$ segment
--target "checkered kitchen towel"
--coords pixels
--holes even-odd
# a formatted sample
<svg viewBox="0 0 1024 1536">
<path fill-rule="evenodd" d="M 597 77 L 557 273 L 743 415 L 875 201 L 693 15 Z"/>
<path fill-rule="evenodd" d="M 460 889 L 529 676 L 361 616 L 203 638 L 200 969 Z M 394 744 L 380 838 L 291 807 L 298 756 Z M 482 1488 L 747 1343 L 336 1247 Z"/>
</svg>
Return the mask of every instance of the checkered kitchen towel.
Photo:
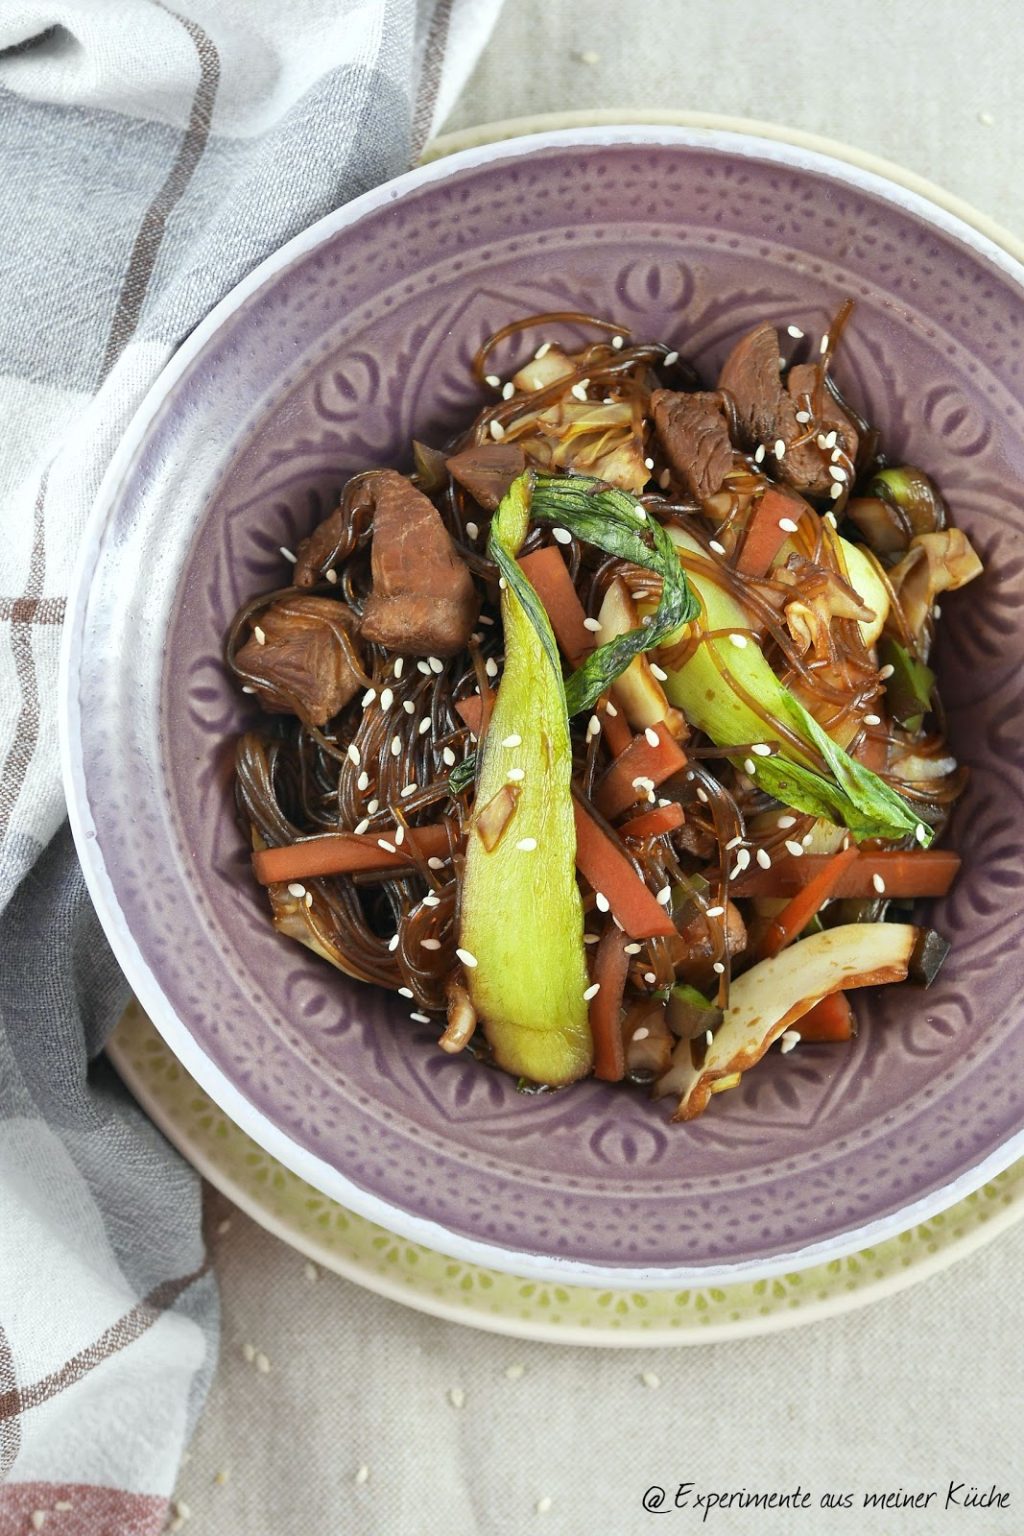
<svg viewBox="0 0 1024 1536">
<path fill-rule="evenodd" d="M 8 0 L 0 9 L 0 1484 L 0 1532 L 147 1533 L 163 1529 L 177 1466 L 215 1365 L 217 1302 L 201 1239 L 199 1182 L 132 1105 L 97 1056 L 126 996 L 85 894 L 64 819 L 54 700 L 61 621 L 76 546 L 105 465 L 136 405 L 177 344 L 232 285 L 282 242 L 336 206 L 406 167 L 451 106 L 494 22 L 500 0 L 180 0 Z"/>
</svg>

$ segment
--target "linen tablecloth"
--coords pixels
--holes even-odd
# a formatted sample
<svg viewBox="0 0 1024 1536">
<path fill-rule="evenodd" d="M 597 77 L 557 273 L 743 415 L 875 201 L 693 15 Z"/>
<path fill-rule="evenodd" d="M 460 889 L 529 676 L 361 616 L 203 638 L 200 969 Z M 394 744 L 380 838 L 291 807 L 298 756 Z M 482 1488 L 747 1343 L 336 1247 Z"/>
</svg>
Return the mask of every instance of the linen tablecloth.
<svg viewBox="0 0 1024 1536">
<path fill-rule="evenodd" d="M 941 1276 L 869 1309 L 774 1337 L 677 1351 L 596 1351 L 518 1343 L 425 1318 L 325 1273 L 309 1279 L 305 1261 L 208 1191 L 207 1229 L 221 1300 L 220 1356 L 167 1518 L 171 1527 L 221 1536 L 497 1536 L 537 1529 L 569 1536 L 628 1536 L 651 1529 L 697 1530 L 700 1512 L 647 1513 L 641 1503 L 649 1487 L 765 1488 L 868 1491 L 998 1484 L 1012 1495 L 1006 1511 L 718 1513 L 706 1525 L 728 1536 L 857 1533 L 1017 1536 L 1024 1530 L 1024 1481 L 1020 1469 L 1024 1230 L 1016 1230 Z M 510 0 L 446 125 L 452 128 L 535 112 L 610 107 L 678 108 L 768 119 L 849 141 L 930 177 L 1024 235 L 1024 118 L 1018 108 L 1024 32 L 1014 4 L 920 0 L 838 7 L 797 1 L 773 10 L 748 0 L 588 0 Z M 27 1502 L 0 1516 L 0 1533 L 31 1530 L 34 1512 L 56 1533 L 68 1512 Z M 157 1157 L 159 1146 L 135 1126 L 139 1155 Z M 177 1456 L 181 1423 L 168 1435 L 167 1458 Z M 241 26 L 241 7 L 219 9 Z"/>
</svg>

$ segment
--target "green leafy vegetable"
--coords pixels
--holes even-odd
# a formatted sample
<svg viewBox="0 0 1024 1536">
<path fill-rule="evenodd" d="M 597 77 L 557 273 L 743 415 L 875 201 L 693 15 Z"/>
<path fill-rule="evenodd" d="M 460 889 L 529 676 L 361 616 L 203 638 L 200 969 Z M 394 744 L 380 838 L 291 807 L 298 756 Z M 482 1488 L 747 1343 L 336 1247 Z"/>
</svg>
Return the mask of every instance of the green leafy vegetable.
<svg viewBox="0 0 1024 1536">
<path fill-rule="evenodd" d="M 564 684 L 569 716 L 588 710 L 638 655 L 657 646 L 680 625 L 696 617 L 700 610 L 666 531 L 626 492 L 605 486 L 601 481 L 582 476 L 556 477 L 541 475 L 537 479 L 531 511 L 531 518 L 566 528 L 581 540 L 661 576 L 663 585 L 659 606 L 646 624 L 600 645 Z M 651 544 L 646 543 L 645 532 L 650 534 Z"/>
<path fill-rule="evenodd" d="M 930 708 L 936 677 L 929 667 L 915 657 L 902 645 L 894 639 L 886 637 L 879 648 L 880 659 L 893 669 L 886 684 L 886 702 L 893 719 L 910 731 L 919 731 L 925 714 Z"/>
</svg>

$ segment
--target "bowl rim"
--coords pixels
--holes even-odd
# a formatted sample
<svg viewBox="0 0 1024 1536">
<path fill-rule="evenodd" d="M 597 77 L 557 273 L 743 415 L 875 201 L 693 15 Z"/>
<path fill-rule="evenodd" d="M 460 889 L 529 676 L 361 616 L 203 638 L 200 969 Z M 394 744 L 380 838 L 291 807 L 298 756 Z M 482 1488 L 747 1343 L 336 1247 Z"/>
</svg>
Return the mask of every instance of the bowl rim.
<svg viewBox="0 0 1024 1536">
<path fill-rule="evenodd" d="M 847 1256 L 920 1223 L 976 1190 L 1024 1153 L 1024 1129 L 947 1184 L 883 1217 L 784 1253 L 735 1263 L 663 1267 L 604 1265 L 514 1249 L 468 1237 L 408 1211 L 368 1191 L 294 1140 L 248 1099 L 206 1053 L 175 1012 L 134 937 L 111 880 L 90 811 L 81 732 L 81 704 L 76 687 L 83 648 L 88 594 L 99 561 L 104 528 L 167 396 L 224 322 L 279 271 L 338 233 L 417 189 L 493 162 L 561 148 L 642 145 L 719 150 L 826 176 L 874 195 L 930 223 L 994 264 L 1024 292 L 1024 245 L 954 199 L 955 211 L 933 198 L 929 183 L 905 184 L 897 166 L 866 167 L 811 145 L 753 131 L 765 125 L 618 121 L 546 130 L 478 144 L 421 164 L 320 218 L 269 255 L 221 299 L 171 356 L 145 394 L 113 454 L 87 519 L 69 587 L 67 614 L 61 641 L 57 704 L 61 761 L 70 824 L 89 893 L 115 956 L 139 1000 L 174 1054 L 227 1116 L 283 1164 L 331 1198 L 397 1234 L 456 1258 L 548 1282 L 649 1289 L 763 1279 Z"/>
</svg>

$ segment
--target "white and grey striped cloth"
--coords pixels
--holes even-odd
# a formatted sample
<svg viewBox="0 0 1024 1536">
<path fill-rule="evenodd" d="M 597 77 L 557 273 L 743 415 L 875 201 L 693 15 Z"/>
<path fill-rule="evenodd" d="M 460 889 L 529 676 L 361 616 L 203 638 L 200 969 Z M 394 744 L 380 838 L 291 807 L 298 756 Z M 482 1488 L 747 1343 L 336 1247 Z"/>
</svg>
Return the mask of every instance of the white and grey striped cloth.
<svg viewBox="0 0 1024 1536">
<path fill-rule="evenodd" d="M 445 118 L 493 24 L 500 0 L 185 0 L 175 10 L 154 0 L 8 0 L 0 11 L 0 1088 L 0 1534 L 40 1527 L 39 1510 L 63 1533 L 161 1531 L 178 1463 L 216 1364 L 217 1301 L 200 1231 L 200 1183 L 133 1106 L 98 1056 L 126 994 L 87 900 L 65 821 L 55 715 L 57 660 L 67 584 L 86 515 L 111 452 L 140 399 L 177 344 L 236 281 L 285 240 L 340 203 L 408 167 L 431 130 Z"/>
</svg>

